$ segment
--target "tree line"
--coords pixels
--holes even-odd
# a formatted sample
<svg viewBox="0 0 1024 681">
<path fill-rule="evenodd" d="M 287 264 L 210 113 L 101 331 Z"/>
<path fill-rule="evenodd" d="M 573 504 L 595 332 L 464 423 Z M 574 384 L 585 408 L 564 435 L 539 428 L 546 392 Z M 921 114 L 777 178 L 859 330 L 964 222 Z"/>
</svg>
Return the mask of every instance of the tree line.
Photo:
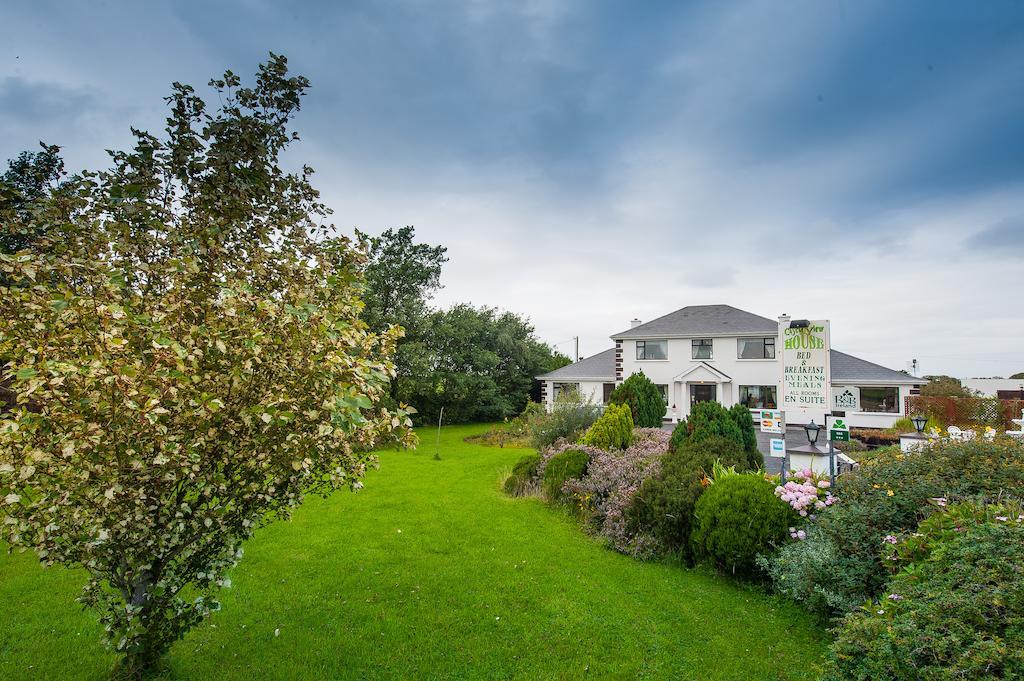
<svg viewBox="0 0 1024 681">
<path fill-rule="evenodd" d="M 441 287 L 442 269 L 448 260 L 446 247 L 418 242 L 414 226 L 387 229 L 377 236 L 356 229 L 353 241 L 365 252 L 366 260 L 359 265 L 362 318 L 371 332 L 382 333 L 395 326 L 404 330 L 393 359 L 396 369 L 386 400 L 391 407 L 405 403 L 414 407 L 416 423 L 436 423 L 442 414 L 445 423 L 501 420 L 519 414 L 530 399 L 539 399 L 534 377 L 568 364 L 571 360 L 537 338 L 533 326 L 525 316 L 493 307 L 457 304 L 445 310 L 431 307 L 430 300 Z M 33 219 L 32 209 L 45 195 L 55 195 L 72 182 L 66 176 L 59 146 L 40 143 L 41 151 L 26 151 L 8 162 L 8 169 L 0 178 L 0 199 L 10 219 L 0 236 L 0 254 L 43 250 L 49 241 L 45 225 Z"/>
</svg>

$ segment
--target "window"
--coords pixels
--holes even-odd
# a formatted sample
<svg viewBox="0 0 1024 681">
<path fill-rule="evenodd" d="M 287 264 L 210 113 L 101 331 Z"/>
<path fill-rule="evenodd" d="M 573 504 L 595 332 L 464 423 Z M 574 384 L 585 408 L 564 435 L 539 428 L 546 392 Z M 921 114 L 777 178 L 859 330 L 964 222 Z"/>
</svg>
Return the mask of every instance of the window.
<svg viewBox="0 0 1024 681">
<path fill-rule="evenodd" d="M 712 359 L 713 353 L 713 343 L 712 339 L 692 339 L 692 359 L 697 360 L 708 360 Z"/>
<path fill-rule="evenodd" d="M 777 387 L 774 385 L 750 386 L 745 386 L 741 385 L 739 389 L 739 402 L 749 409 L 777 409 Z"/>
<path fill-rule="evenodd" d="M 861 411 L 866 412 L 899 413 L 899 391 L 897 387 L 860 387 L 861 401 Z"/>
<path fill-rule="evenodd" d="M 553 383 L 553 399 L 557 399 L 561 397 L 564 399 L 573 399 L 574 397 L 579 395 L 579 383 L 557 383 Z"/>
<path fill-rule="evenodd" d="M 656 387 L 661 391 L 663 398 L 666 407 L 669 403 L 669 386 L 666 384 L 656 384 Z"/>
<path fill-rule="evenodd" d="M 641 340 L 636 342 L 636 360 L 667 360 L 667 340 Z"/>
<path fill-rule="evenodd" d="M 738 338 L 738 351 L 737 355 L 738 359 L 775 359 L 775 337 L 764 337 L 762 338 Z"/>
<path fill-rule="evenodd" d="M 610 403 L 611 392 L 612 393 L 616 387 L 614 383 L 604 383 L 603 385 L 602 404 L 606 405 Z"/>
</svg>

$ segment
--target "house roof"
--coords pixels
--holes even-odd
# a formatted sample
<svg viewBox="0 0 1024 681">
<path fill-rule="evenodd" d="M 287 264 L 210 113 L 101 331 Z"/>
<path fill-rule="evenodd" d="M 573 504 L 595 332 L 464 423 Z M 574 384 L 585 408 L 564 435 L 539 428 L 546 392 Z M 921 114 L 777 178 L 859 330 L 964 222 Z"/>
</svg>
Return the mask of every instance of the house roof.
<svg viewBox="0 0 1024 681">
<path fill-rule="evenodd" d="M 612 339 L 667 337 L 707 336 L 761 334 L 776 335 L 778 331 L 778 322 L 728 305 L 698 305 L 685 307 L 633 328 L 611 335 Z"/>
<path fill-rule="evenodd" d="M 615 349 L 611 348 L 595 355 L 583 359 L 573 364 L 567 365 L 546 374 L 535 377 L 541 380 L 552 380 L 561 381 L 593 379 L 591 380 L 613 382 L 615 378 Z"/>
<path fill-rule="evenodd" d="M 848 382 L 855 383 L 901 383 L 924 384 L 929 382 L 925 379 L 912 376 L 853 356 L 833 349 L 830 358 L 832 383 Z"/>
<path fill-rule="evenodd" d="M 831 383 L 918 384 L 928 383 L 926 379 L 908 375 L 836 350 L 831 350 Z M 588 380 L 610 382 L 615 381 L 615 349 L 613 348 L 535 378 L 542 380 L 563 381 L 577 381 Z M 694 367 L 706 366 L 713 367 L 702 362 Z M 715 368 L 715 373 L 722 373 Z"/>
</svg>

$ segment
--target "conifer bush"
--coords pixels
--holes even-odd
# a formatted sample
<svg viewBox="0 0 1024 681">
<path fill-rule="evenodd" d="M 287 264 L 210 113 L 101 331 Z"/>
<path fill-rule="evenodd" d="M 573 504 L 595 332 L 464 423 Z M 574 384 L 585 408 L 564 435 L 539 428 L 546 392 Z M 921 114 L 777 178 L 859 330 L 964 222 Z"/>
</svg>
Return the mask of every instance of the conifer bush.
<svg viewBox="0 0 1024 681">
<path fill-rule="evenodd" d="M 639 372 L 631 375 L 612 391 L 609 402 L 616 404 L 624 404 L 628 406 L 631 412 L 634 426 L 644 428 L 656 428 L 661 427 L 667 408 L 662 391 L 645 374 Z"/>
<path fill-rule="evenodd" d="M 632 440 L 634 422 L 629 407 L 621 404 L 609 404 L 602 415 L 586 432 L 580 440 L 580 444 L 606 450 L 623 450 L 629 447 Z"/>
<path fill-rule="evenodd" d="M 716 460 L 726 467 L 735 466 L 737 471 L 748 471 L 747 455 L 735 439 L 715 436 L 687 443 L 676 450 L 671 450 L 662 457 L 658 474 L 644 480 L 625 513 L 628 530 L 632 534 L 650 534 L 664 550 L 686 560 L 691 559 L 690 540 L 694 508 L 705 487 L 705 479 L 710 476 Z"/>
<path fill-rule="evenodd" d="M 783 543 L 789 534 L 788 528 L 797 521 L 798 516 L 790 506 L 775 495 L 774 485 L 759 474 L 726 475 L 712 483 L 696 502 L 694 509 L 693 531 L 691 540 L 695 558 L 709 559 L 720 569 L 730 573 L 750 576 L 754 571 L 756 557 Z"/>
</svg>

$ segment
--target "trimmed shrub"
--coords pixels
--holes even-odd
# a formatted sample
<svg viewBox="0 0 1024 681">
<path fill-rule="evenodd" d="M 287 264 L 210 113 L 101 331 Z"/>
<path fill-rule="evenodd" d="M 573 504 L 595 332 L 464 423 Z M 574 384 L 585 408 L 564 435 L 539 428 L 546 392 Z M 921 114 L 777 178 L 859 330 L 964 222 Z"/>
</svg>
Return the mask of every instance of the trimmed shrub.
<svg viewBox="0 0 1024 681">
<path fill-rule="evenodd" d="M 731 412 L 715 401 L 703 401 L 692 406 L 689 417 L 680 421 L 673 431 L 670 446 L 673 450 L 677 450 L 689 441 L 698 442 L 707 438 L 722 437 L 733 440 L 740 449 L 745 449 L 746 441 L 743 432 Z"/>
<path fill-rule="evenodd" d="M 536 412 L 531 416 L 528 427 L 531 446 L 539 450 L 550 446 L 560 439 L 575 441 L 601 416 L 601 408 L 574 392 L 567 392 L 560 395 L 555 399 L 551 413 Z"/>
<path fill-rule="evenodd" d="M 939 679 L 1021 678 L 1024 674 L 1024 548 L 1024 518 L 1017 503 L 1012 508 L 976 514 L 979 509 L 964 509 L 967 513 L 936 514 L 922 524 L 918 533 L 891 547 L 895 554 L 906 553 L 912 558 L 892 577 L 877 600 L 844 617 L 828 657 L 825 679 L 891 679 L 916 678 Z"/>
<path fill-rule="evenodd" d="M 735 475 L 725 475 L 708 487 L 695 504 L 693 524 L 692 547 L 695 559 L 708 558 L 719 568 L 733 574 L 749 575 L 754 572 L 756 555 L 768 552 L 784 541 L 798 517 L 793 509 L 774 494 L 774 485 L 758 473 Z"/>
<path fill-rule="evenodd" d="M 514 465 L 511 473 L 504 483 L 504 491 L 511 496 L 520 496 L 527 492 L 532 485 L 538 473 L 542 460 L 541 454 L 531 453 L 524 456 Z"/>
<path fill-rule="evenodd" d="M 689 539 L 694 506 L 704 489 L 704 481 L 711 472 L 716 459 L 724 466 L 736 466 L 737 470 L 747 470 L 746 454 L 734 439 L 717 436 L 687 443 L 675 451 L 671 451 L 662 458 L 660 472 L 644 481 L 626 512 L 627 528 L 631 534 L 650 534 L 663 549 L 687 561 L 691 558 Z"/>
<path fill-rule="evenodd" d="M 660 428 L 667 409 L 662 392 L 645 374 L 639 372 L 631 375 L 621 384 L 614 389 L 610 396 L 610 403 L 628 405 L 632 414 L 633 423 L 638 427 L 649 428 Z"/>
<path fill-rule="evenodd" d="M 568 480 L 582 478 L 585 473 L 591 457 L 584 451 L 577 449 L 570 449 L 557 454 L 548 460 L 544 470 L 543 487 L 549 500 L 557 502 L 564 500 L 563 487 Z"/>
<path fill-rule="evenodd" d="M 605 450 L 619 450 L 626 449 L 632 441 L 633 421 L 629 407 L 622 404 L 609 404 L 603 413 L 586 432 L 580 440 L 581 444 Z"/>
<path fill-rule="evenodd" d="M 817 515 L 816 520 L 807 525 L 807 540 L 786 545 L 773 558 L 769 567 L 776 588 L 822 616 L 846 612 L 879 595 L 888 579 L 888 573 L 880 552 L 884 537 L 915 529 L 921 519 L 935 512 L 943 504 L 968 499 L 995 500 L 1007 494 L 1019 494 L 1024 487 L 1024 446 L 1014 442 L 974 440 L 970 442 L 944 442 L 903 454 L 898 448 L 879 449 L 865 454 L 859 468 L 838 478 L 835 493 L 840 501 Z M 818 560 L 823 556 L 831 556 L 831 561 Z"/>
</svg>

